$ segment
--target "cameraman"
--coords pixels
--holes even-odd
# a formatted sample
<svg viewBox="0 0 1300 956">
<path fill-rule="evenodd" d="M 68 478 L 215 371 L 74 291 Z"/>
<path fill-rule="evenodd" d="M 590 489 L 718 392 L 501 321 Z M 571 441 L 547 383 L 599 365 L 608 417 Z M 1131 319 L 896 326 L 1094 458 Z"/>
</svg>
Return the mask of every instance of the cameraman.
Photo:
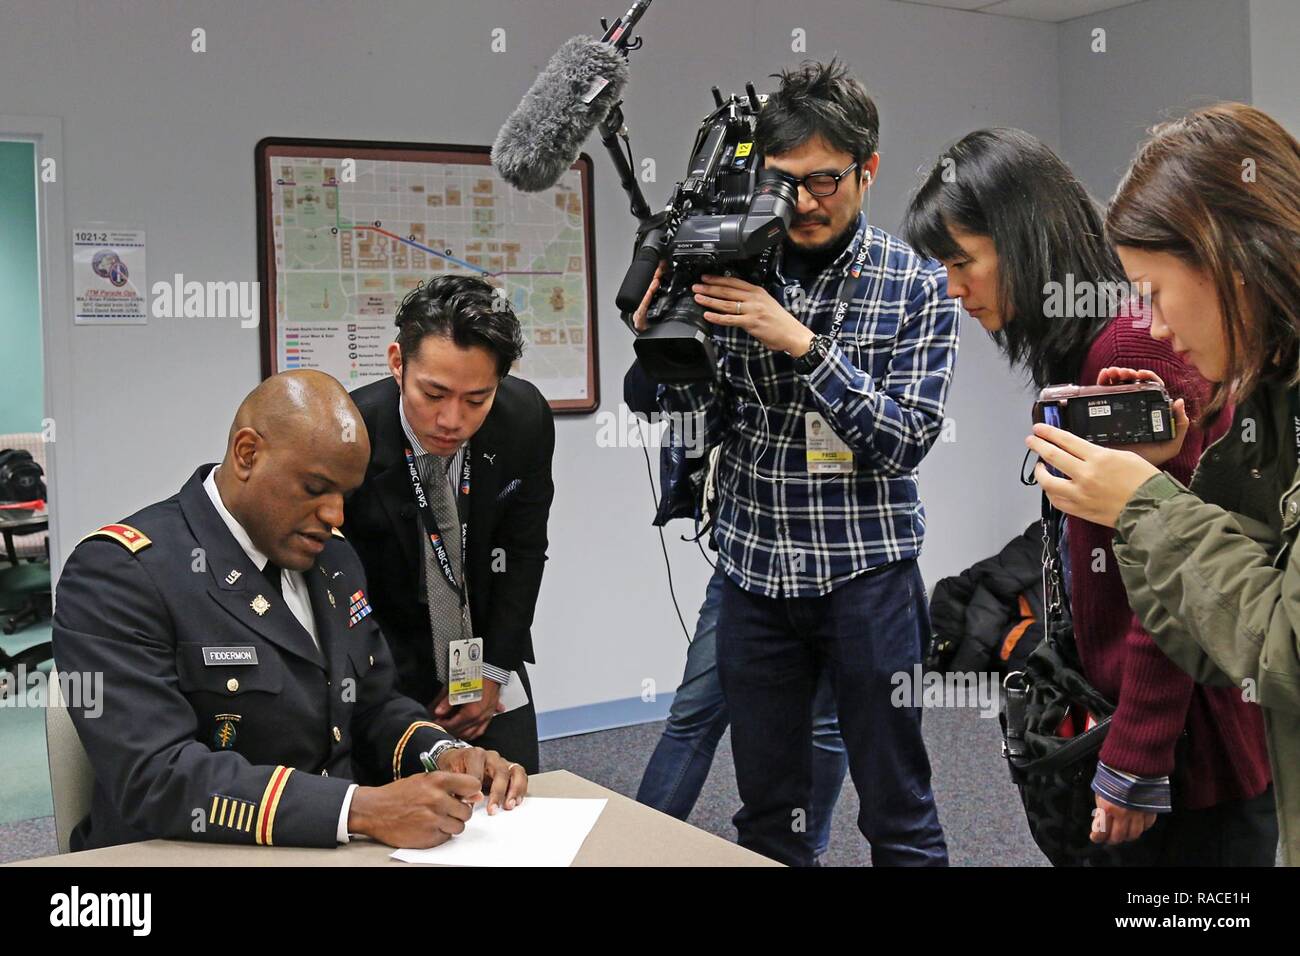
<svg viewBox="0 0 1300 956">
<path fill-rule="evenodd" d="M 711 769 L 718 743 L 730 720 L 718 675 L 716 656 L 716 633 L 720 598 L 726 578 L 720 568 L 714 567 L 688 648 L 683 677 L 674 694 L 664 730 L 645 769 L 636 797 L 638 801 L 684 821 L 689 817 Z M 827 674 L 823 674 L 815 694 L 812 729 L 812 797 L 806 838 L 810 840 L 814 858 L 821 858 L 828 850 L 833 814 L 848 766 Z M 655 522 L 659 526 L 676 517 L 699 517 L 704 473 L 708 470 L 709 455 L 701 448 L 687 450 L 685 438 L 670 431 L 660 454 L 662 499 Z M 624 402 L 638 416 L 648 416 L 656 410 L 656 385 L 635 360 L 624 378 Z"/>
<path fill-rule="evenodd" d="M 718 345 L 720 374 L 715 382 L 666 387 L 660 399 L 666 410 L 699 414 L 720 439 L 716 535 L 724 575 L 717 634 L 718 669 L 732 721 L 732 743 L 742 807 L 734 819 L 740 844 L 788 864 L 808 865 L 814 860 L 804 833 L 812 797 L 812 702 L 822 670 L 829 671 L 850 768 L 861 802 L 858 826 L 871 845 L 873 864 L 945 865 L 948 853 L 932 795 L 919 709 L 890 706 L 891 675 L 918 664 L 929 628 L 925 588 L 916 563 L 925 529 L 915 470 L 938 436 L 957 349 L 958 307 L 947 299 L 943 268 L 867 222 L 859 207 L 879 165 L 877 109 L 859 82 L 834 60 L 782 73 L 780 87 L 761 112 L 754 139 L 771 167 L 799 182 L 796 218 L 767 289 L 732 277 L 706 276 L 693 290 Z M 643 330 L 656 281 L 633 319 Z"/>
</svg>

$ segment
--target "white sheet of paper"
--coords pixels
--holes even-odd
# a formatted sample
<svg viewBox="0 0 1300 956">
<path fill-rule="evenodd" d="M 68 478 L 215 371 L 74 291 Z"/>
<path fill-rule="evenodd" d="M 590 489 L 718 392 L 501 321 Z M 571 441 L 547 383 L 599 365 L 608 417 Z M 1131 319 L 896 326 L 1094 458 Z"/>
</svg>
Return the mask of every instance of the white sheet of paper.
<svg viewBox="0 0 1300 956">
<path fill-rule="evenodd" d="M 484 809 L 485 800 L 473 813 L 463 832 L 439 846 L 427 849 L 400 849 L 391 854 L 391 858 L 410 863 L 492 867 L 569 867 L 606 805 L 607 799 L 551 798 L 529 796 L 516 808 L 489 816 Z"/>
</svg>

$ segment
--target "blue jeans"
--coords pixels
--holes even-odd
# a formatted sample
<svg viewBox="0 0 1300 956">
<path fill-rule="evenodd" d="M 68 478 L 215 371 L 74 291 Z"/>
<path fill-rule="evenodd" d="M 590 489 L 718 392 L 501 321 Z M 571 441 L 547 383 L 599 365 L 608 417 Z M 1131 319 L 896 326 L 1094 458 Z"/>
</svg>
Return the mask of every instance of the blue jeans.
<svg viewBox="0 0 1300 956">
<path fill-rule="evenodd" d="M 731 740 L 742 807 L 734 819 L 741 845 L 790 865 L 811 865 L 812 849 L 794 824 L 813 802 L 811 704 L 821 679 L 829 673 L 852 778 L 860 797 L 859 829 L 870 844 L 873 865 L 947 865 L 947 851 L 930 784 L 930 765 L 921 732 L 921 708 L 891 705 L 892 676 L 919 663 L 930 624 L 925 591 L 916 560 L 906 560 L 864 573 L 820 597 L 774 599 L 747 592 L 727 578 L 724 583 L 718 623 L 718 669 L 732 720 Z"/>
<path fill-rule="evenodd" d="M 689 816 L 710 770 L 718 742 L 730 722 L 717 670 L 716 639 L 718 612 L 726 575 L 716 569 L 706 589 L 694 636 L 688 650 L 684 676 L 671 705 L 666 727 L 645 771 L 636 800 L 684 821 Z M 828 845 L 833 813 L 847 769 L 847 760 L 837 721 L 829 680 L 822 678 L 813 705 L 811 736 L 813 747 L 813 794 L 807 830 L 815 857 L 825 854 Z"/>
</svg>

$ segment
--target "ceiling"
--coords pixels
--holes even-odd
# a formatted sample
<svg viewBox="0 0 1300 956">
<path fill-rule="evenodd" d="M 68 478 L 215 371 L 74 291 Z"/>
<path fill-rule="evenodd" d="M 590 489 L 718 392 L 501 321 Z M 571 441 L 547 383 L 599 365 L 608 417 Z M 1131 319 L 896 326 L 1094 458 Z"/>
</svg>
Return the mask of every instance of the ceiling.
<svg viewBox="0 0 1300 956">
<path fill-rule="evenodd" d="M 1115 8 L 1129 5 L 1141 0 L 901 0 L 905 2 L 1051 22 L 1061 22 Z"/>
</svg>

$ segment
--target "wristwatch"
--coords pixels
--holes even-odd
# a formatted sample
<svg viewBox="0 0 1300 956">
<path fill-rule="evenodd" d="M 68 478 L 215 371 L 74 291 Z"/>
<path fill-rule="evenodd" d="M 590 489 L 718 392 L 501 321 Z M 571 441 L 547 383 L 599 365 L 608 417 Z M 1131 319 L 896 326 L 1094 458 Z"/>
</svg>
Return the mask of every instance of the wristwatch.
<svg viewBox="0 0 1300 956">
<path fill-rule="evenodd" d="M 825 359 L 831 348 L 832 341 L 828 336 L 819 334 L 814 336 L 807 351 L 802 355 L 794 359 L 794 369 L 798 374 L 809 375 L 819 367 Z"/>
<path fill-rule="evenodd" d="M 447 751 L 453 749 L 467 749 L 473 745 L 461 740 L 441 740 L 428 751 L 420 753 L 420 760 L 426 772 L 433 772 L 438 771 L 437 761 Z"/>
</svg>

